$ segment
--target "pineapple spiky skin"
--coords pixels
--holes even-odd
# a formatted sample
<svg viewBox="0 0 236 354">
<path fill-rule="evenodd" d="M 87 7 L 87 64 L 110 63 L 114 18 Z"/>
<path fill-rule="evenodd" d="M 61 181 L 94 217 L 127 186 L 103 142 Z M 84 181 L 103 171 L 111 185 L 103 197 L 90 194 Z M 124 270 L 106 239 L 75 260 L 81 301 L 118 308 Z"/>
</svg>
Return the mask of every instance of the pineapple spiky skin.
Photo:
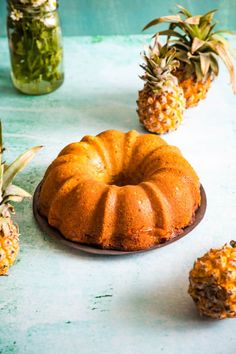
<svg viewBox="0 0 236 354">
<path fill-rule="evenodd" d="M 176 130 L 182 122 L 183 118 L 183 114 L 185 106 L 185 101 L 184 97 L 183 90 L 177 86 L 173 86 L 171 90 L 158 93 L 153 92 L 146 84 L 143 89 L 144 90 L 139 91 L 139 98 L 137 102 L 138 106 L 138 112 L 140 121 L 148 131 L 159 134 L 163 134 L 172 131 Z"/>
<path fill-rule="evenodd" d="M 190 273 L 189 278 L 190 283 L 189 288 L 189 293 L 193 299 L 201 315 L 204 315 L 216 319 L 222 319 L 236 317 L 236 243 L 231 241 L 231 246 L 226 244 L 221 249 L 212 249 L 203 256 L 197 259 Z"/>
<path fill-rule="evenodd" d="M 184 95 L 186 102 L 186 108 L 189 108 L 195 106 L 200 102 L 198 101 L 205 99 L 208 91 L 210 89 L 211 83 L 213 80 L 213 76 L 207 76 L 209 77 L 205 80 L 201 80 L 199 81 L 192 75 L 186 78 L 183 71 L 177 70 L 176 69 L 175 75 L 178 79 L 179 83 L 179 86 L 183 89 Z"/>
<path fill-rule="evenodd" d="M 0 276 L 3 275 L 7 275 L 9 270 L 9 267 L 15 262 L 17 255 L 19 251 L 19 235 L 18 226 L 14 224 L 10 216 L 10 215 L 3 217 L 0 221 L 1 226 L 0 237 Z"/>
<path fill-rule="evenodd" d="M 4 152 L 2 141 L 2 125 L 0 120 L 0 275 L 7 275 L 9 268 L 14 262 L 19 250 L 19 233 L 18 226 L 14 224 L 11 215 L 14 211 L 14 209 L 10 202 L 21 202 L 25 198 L 30 198 L 31 196 L 28 192 L 17 186 L 12 184 L 14 178 L 29 162 L 42 147 L 43 146 L 37 146 L 30 149 L 21 155 L 13 162 L 7 166 L 3 160 L 3 150 Z"/>
<path fill-rule="evenodd" d="M 185 100 L 182 88 L 180 88 L 176 76 L 171 73 L 179 66 L 179 62 L 175 58 L 176 53 L 174 48 L 171 49 L 167 46 L 162 46 L 156 37 L 153 46 L 149 46 L 149 52 L 144 55 L 145 64 L 141 66 L 144 71 L 144 74 L 141 78 L 145 81 L 144 88 L 139 92 L 139 96 L 137 102 L 138 107 L 137 111 L 140 121 L 148 131 L 158 134 L 163 134 L 177 129 L 183 120 L 183 114 L 185 107 Z"/>
</svg>

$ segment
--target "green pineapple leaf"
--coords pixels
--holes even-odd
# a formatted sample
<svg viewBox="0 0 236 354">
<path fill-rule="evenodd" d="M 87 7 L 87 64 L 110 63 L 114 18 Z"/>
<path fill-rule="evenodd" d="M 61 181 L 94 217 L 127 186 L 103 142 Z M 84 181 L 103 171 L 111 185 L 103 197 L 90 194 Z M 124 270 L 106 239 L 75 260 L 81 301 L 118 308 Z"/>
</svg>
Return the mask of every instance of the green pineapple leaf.
<svg viewBox="0 0 236 354">
<path fill-rule="evenodd" d="M 195 37 L 192 43 L 191 50 L 192 54 L 202 47 L 202 46 L 206 44 L 206 42 L 196 37 Z"/>
<path fill-rule="evenodd" d="M 200 53 L 200 65 L 203 76 L 204 77 L 206 77 L 210 66 L 210 54 L 208 53 Z"/>
<path fill-rule="evenodd" d="M 201 16 L 197 15 L 199 16 L 195 16 L 187 18 L 184 22 L 185 23 L 192 25 L 198 25 L 200 21 Z"/>
<path fill-rule="evenodd" d="M 160 23 L 169 23 L 168 29 L 156 33 L 155 36 L 162 35 L 160 36 L 166 35 L 166 45 L 176 48 L 176 57 L 180 62 L 184 72 L 190 76 L 195 76 L 198 81 L 204 81 L 213 74 L 213 77 L 219 73 L 219 67 L 217 61 L 217 57 L 222 59 L 228 70 L 230 75 L 230 79 L 234 94 L 236 91 L 236 80 L 234 67 L 232 58 L 236 57 L 236 53 L 227 40 L 221 35 L 225 33 L 233 35 L 236 35 L 233 31 L 223 30 L 214 31 L 217 22 L 213 20 L 215 14 L 217 9 L 212 10 L 202 15 L 192 15 L 188 10 L 178 4 L 177 6 L 180 10 L 177 15 L 160 17 L 155 19 L 143 28 L 145 29 Z"/>
<path fill-rule="evenodd" d="M 6 204 L 11 201 L 12 202 L 21 203 L 24 198 L 25 197 L 21 197 L 16 195 L 15 196 L 11 195 L 13 196 L 10 196 L 6 198 L 4 198 L 1 204 Z"/>
<path fill-rule="evenodd" d="M 171 16 L 164 16 L 153 20 L 146 25 L 143 29 L 143 31 L 151 27 L 160 23 L 181 23 L 182 21 L 181 17 L 178 15 L 175 15 Z"/>
<path fill-rule="evenodd" d="M 170 36 L 181 38 L 183 39 L 184 37 L 184 35 L 182 35 L 179 33 L 173 30 L 167 29 L 169 30 L 165 30 L 158 32 L 158 35 L 165 36 L 163 35 Z M 154 38 L 156 35 L 155 33 Z"/>
<path fill-rule="evenodd" d="M 178 12 L 186 16 L 187 17 L 192 17 L 192 15 L 187 9 L 182 6 L 178 4 L 177 3 L 177 7 L 182 11 Z"/>
<path fill-rule="evenodd" d="M 214 41 L 209 42 L 209 45 L 218 56 L 222 59 L 226 66 L 229 72 L 230 76 L 230 80 L 234 94 L 236 94 L 236 82 L 234 66 L 230 55 L 224 43 L 216 40 L 212 40 Z"/>
<path fill-rule="evenodd" d="M 10 201 L 15 201 L 19 202 L 23 200 L 25 198 L 31 198 L 31 194 L 19 187 L 11 184 L 12 185 L 9 185 L 4 193 L 4 194 L 3 198 L 2 203 L 6 203 Z"/>
<path fill-rule="evenodd" d="M 2 158 L 3 152 L 2 124 L 0 119 L 0 214 L 2 214 L 5 209 L 10 211 L 11 206 L 7 203 L 10 201 L 20 202 L 23 198 L 27 198 L 31 197 L 31 195 L 18 186 L 12 185 L 12 182 L 17 173 L 21 171 L 29 162 L 34 156 L 43 146 L 37 146 L 30 149 L 18 157 L 13 163 L 8 166 L 4 163 Z M 3 205 L 7 204 L 7 206 Z"/>
<path fill-rule="evenodd" d="M 227 34 L 231 35 L 236 36 L 236 32 L 230 31 L 231 30 L 227 30 L 221 29 L 223 30 L 218 30 L 214 32 L 214 36 L 216 34 L 223 34 L 221 33 L 226 34 Z"/>
<path fill-rule="evenodd" d="M 197 79 L 198 80 L 200 81 L 202 78 L 202 73 L 201 69 L 200 64 L 198 61 L 194 61 L 193 63 L 195 67 L 195 71 Z"/>
<path fill-rule="evenodd" d="M 210 66 L 213 72 L 217 77 L 219 73 L 219 65 L 217 59 L 216 59 L 214 54 L 212 53 L 210 53 Z"/>
<path fill-rule="evenodd" d="M 3 180 L 2 189 L 5 190 L 12 182 L 17 173 L 21 171 L 30 161 L 34 156 L 42 147 L 43 146 L 37 146 L 30 149 L 18 157 L 14 162 L 10 164 L 4 172 L 3 176 Z"/>
</svg>

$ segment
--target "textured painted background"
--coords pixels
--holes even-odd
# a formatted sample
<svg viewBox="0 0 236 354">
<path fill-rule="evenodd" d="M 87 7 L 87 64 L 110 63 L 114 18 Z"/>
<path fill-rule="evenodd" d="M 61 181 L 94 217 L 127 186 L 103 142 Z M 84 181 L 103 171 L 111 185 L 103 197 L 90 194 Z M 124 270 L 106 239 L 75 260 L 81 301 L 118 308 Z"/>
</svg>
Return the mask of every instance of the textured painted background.
<svg viewBox="0 0 236 354">
<path fill-rule="evenodd" d="M 236 142 L 235 99 L 228 84 L 229 79 L 225 69 L 221 67 L 219 78 L 214 82 L 206 100 L 202 101 L 197 107 L 186 111 L 184 122 L 178 130 L 163 137 L 171 144 L 178 146 L 196 169 L 205 188 L 208 199 L 207 213 L 203 221 L 191 234 L 177 242 L 156 251 L 129 257 L 95 257 L 72 250 L 51 240 L 38 229 L 32 215 L 31 203 L 27 201 L 17 207 L 16 219 L 19 225 L 21 234 L 21 250 L 16 263 L 12 268 L 9 277 L 0 278 L 0 354 L 181 354 L 235 354 L 236 342 L 236 320 L 212 321 L 200 318 L 190 297 L 187 293 L 189 271 L 195 258 L 203 254 L 211 247 L 218 247 L 236 236 L 236 167 L 235 160 Z M 67 143 L 78 140 L 85 134 L 96 134 L 105 129 L 114 128 L 126 131 L 132 128 L 144 133 L 139 123 L 136 111 L 137 90 L 142 86 L 138 64 L 140 60 L 139 53 L 146 40 L 144 36 L 127 36 L 123 37 L 66 37 L 64 42 L 66 79 L 64 85 L 52 94 L 36 97 L 24 96 L 14 90 L 10 80 L 7 41 L 0 38 L 0 116 L 3 120 L 6 161 L 10 161 L 30 146 L 43 144 L 44 148 L 23 173 L 19 174 L 16 183 L 33 193 L 49 163 Z"/>
<path fill-rule="evenodd" d="M 154 17 L 174 13 L 175 11 L 175 4 L 179 3 L 194 12 L 199 13 L 215 8 L 220 10 L 217 18 L 220 22 L 222 27 L 236 30 L 236 23 L 235 19 L 236 13 L 236 0 L 191 0 L 181 1 L 171 0 L 167 1 L 159 0 L 59 0 L 64 35 L 83 35 L 138 34 L 146 23 Z M 0 36 L 5 34 L 5 13 L 6 0 L 0 0 Z"/>
<path fill-rule="evenodd" d="M 236 320 L 222 321 L 212 321 L 200 318 L 187 292 L 189 271 L 195 259 L 211 247 L 221 246 L 236 235 L 236 176 L 235 153 L 236 149 L 235 100 L 228 85 L 228 75 L 222 66 L 220 76 L 213 84 L 207 98 L 196 108 L 186 111 L 184 123 L 176 132 L 164 136 L 168 143 L 178 146 L 196 169 L 207 193 L 208 207 L 205 219 L 188 237 L 155 252 L 149 252 L 135 257 L 121 258 L 96 257 L 74 251 L 52 241 L 37 228 L 32 215 L 31 203 L 27 201 L 18 206 L 16 218 L 21 232 L 21 251 L 9 277 L 0 278 L 0 354 L 111 354 L 147 354 L 235 354 L 236 342 Z M 6 160 L 10 161 L 27 148 L 37 144 L 43 144 L 44 148 L 25 171 L 18 176 L 16 183 L 33 193 L 48 165 L 65 144 L 79 139 L 85 134 L 96 134 L 104 129 L 115 128 L 125 131 L 132 129 L 144 132 L 139 124 L 136 112 L 137 91 L 142 85 L 139 75 L 140 52 L 146 42 L 146 37 L 129 36 L 125 37 L 85 37 L 64 38 L 66 79 L 64 85 L 53 94 L 37 97 L 24 96 L 14 90 L 10 80 L 10 68 L 6 38 L 0 40 L 0 113 L 4 126 L 4 141 L 6 149 Z M 176 1 L 169 1 L 167 6 L 160 1 L 134 0 L 97 1 L 87 0 L 61 0 L 61 9 L 64 34 L 117 34 L 138 33 L 145 22 L 154 16 L 168 13 Z M 236 29 L 234 21 L 236 10 L 236 1 L 189 1 L 188 8 L 205 11 L 215 7 L 221 8 L 222 26 Z M 5 0 L 0 0 L 1 35 L 3 30 Z"/>
</svg>

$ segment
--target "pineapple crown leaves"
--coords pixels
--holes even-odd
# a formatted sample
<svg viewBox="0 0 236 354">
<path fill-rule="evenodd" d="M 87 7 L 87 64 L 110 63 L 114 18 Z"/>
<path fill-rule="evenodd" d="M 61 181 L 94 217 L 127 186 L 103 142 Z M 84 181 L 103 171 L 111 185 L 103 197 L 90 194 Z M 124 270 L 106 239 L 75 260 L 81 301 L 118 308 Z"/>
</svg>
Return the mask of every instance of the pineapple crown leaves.
<svg viewBox="0 0 236 354">
<path fill-rule="evenodd" d="M 223 30 L 214 31 L 216 24 L 213 20 L 216 10 L 210 11 L 202 15 L 193 16 L 188 10 L 181 6 L 177 5 L 180 10 L 177 15 L 169 16 L 165 16 L 155 19 L 147 24 L 143 30 L 162 23 L 169 23 L 169 28 L 163 31 L 159 31 L 156 35 L 167 36 L 167 45 L 176 47 L 176 56 L 181 63 L 181 66 L 187 66 L 190 75 L 195 72 L 198 81 L 204 80 L 213 73 L 214 75 L 218 76 L 219 68 L 217 58 L 220 57 L 223 61 L 229 71 L 232 88 L 234 93 L 236 93 L 236 84 L 235 71 L 233 63 L 232 54 L 234 55 L 234 51 L 230 46 L 227 40 L 221 35 L 224 34 L 236 35 L 234 32 Z"/>
<path fill-rule="evenodd" d="M 171 87 L 171 84 L 177 85 L 177 79 L 172 73 L 178 67 L 180 63 L 175 57 L 176 53 L 175 48 L 169 48 L 167 45 L 163 46 L 160 43 L 157 36 L 153 45 L 154 46 L 149 46 L 148 51 L 144 53 L 143 58 L 145 63 L 139 66 L 144 70 L 145 74 L 141 77 L 154 92 L 157 92 L 164 89 L 168 91 L 168 87 Z"/>
<path fill-rule="evenodd" d="M 34 156 L 43 146 L 37 146 L 30 149 L 21 155 L 13 162 L 7 166 L 3 160 L 3 154 L 4 148 L 3 150 L 2 133 L 2 125 L 0 120 L 0 212 L 3 216 L 8 210 L 12 212 L 14 209 L 7 203 L 11 201 L 16 202 L 21 202 L 24 198 L 32 196 L 27 192 L 21 188 L 12 184 L 14 178 L 30 161 Z"/>
</svg>

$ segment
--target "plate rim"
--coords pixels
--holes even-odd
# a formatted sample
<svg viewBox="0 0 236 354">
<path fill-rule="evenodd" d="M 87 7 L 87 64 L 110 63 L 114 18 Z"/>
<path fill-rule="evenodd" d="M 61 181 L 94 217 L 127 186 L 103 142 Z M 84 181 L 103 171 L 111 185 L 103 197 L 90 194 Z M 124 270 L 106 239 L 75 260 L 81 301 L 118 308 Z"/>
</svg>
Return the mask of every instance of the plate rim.
<svg viewBox="0 0 236 354">
<path fill-rule="evenodd" d="M 60 231 L 53 227 L 49 225 L 47 219 L 39 213 L 38 208 L 38 203 L 39 195 L 41 187 L 43 180 L 37 185 L 33 197 L 33 214 L 39 228 L 39 229 L 49 237 L 57 242 L 60 242 L 68 247 L 84 252 L 95 255 L 114 256 L 129 255 L 142 253 L 150 251 L 167 246 L 172 243 L 177 241 L 182 238 L 188 235 L 201 222 L 205 215 L 207 206 L 207 199 L 205 189 L 201 183 L 200 186 L 201 204 L 195 213 L 194 222 L 184 228 L 180 234 L 175 236 L 171 239 L 163 243 L 159 244 L 147 249 L 132 251 L 121 251 L 113 249 L 104 249 L 68 240 L 62 235 Z"/>
</svg>

